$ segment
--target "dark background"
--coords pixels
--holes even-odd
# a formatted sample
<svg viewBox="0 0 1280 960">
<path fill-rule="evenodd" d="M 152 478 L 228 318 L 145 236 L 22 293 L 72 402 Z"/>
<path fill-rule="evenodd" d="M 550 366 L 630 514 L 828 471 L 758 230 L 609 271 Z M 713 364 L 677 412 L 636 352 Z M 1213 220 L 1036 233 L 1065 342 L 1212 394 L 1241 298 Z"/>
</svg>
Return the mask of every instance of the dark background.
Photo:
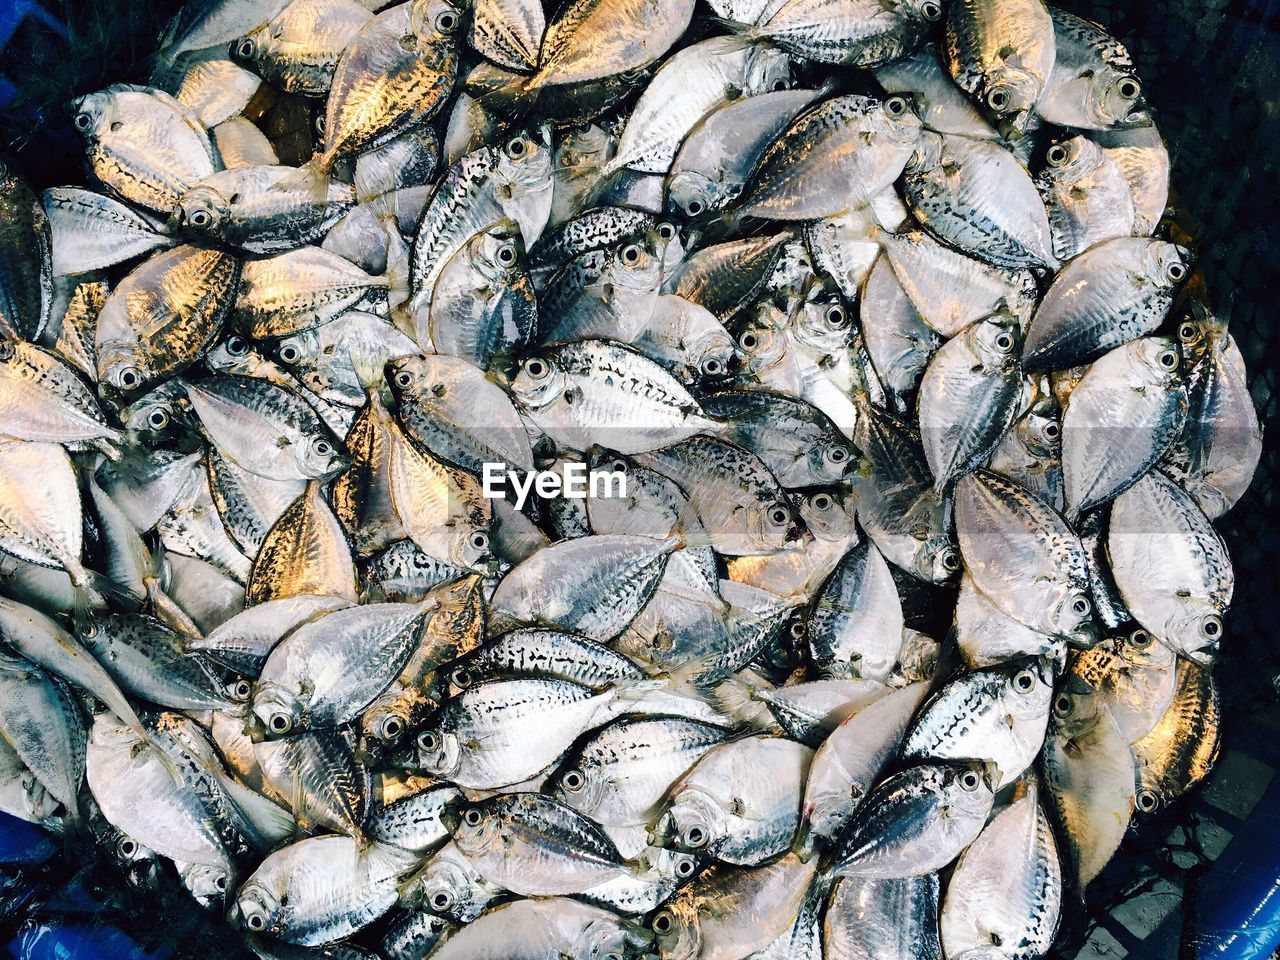
<svg viewBox="0 0 1280 960">
<path fill-rule="evenodd" d="M 1062 7 L 1100 22 L 1128 45 L 1172 157 L 1175 221 L 1195 239 L 1198 277 L 1215 312 L 1226 318 L 1247 363 L 1253 395 L 1264 425 L 1264 457 L 1250 492 L 1219 524 L 1234 558 L 1238 585 L 1218 672 L 1226 708 L 1224 757 L 1209 784 L 1189 800 L 1132 830 L 1119 857 L 1089 890 L 1088 903 L 1067 912 L 1059 956 L 1154 959 L 1199 955 L 1208 940 L 1280 876 L 1280 782 L 1272 779 L 1280 760 L 1280 711 L 1276 707 L 1280 651 L 1274 635 L 1280 612 L 1280 545 L 1276 525 L 1279 359 L 1280 264 L 1276 259 L 1280 212 L 1276 157 L 1280 144 L 1280 0 L 1062 0 Z M 145 81 L 145 62 L 178 0 L 0 0 L 0 143 L 35 187 L 83 182 L 82 149 L 62 105 L 72 97 L 123 79 Z M 116 903 L 104 919 L 124 909 L 128 928 L 151 945 L 179 943 L 177 956 L 233 956 L 228 944 L 188 926 L 192 912 L 177 900 L 157 917 L 155 903 Z M 0 875 L 0 931 L 27 894 Z"/>
</svg>

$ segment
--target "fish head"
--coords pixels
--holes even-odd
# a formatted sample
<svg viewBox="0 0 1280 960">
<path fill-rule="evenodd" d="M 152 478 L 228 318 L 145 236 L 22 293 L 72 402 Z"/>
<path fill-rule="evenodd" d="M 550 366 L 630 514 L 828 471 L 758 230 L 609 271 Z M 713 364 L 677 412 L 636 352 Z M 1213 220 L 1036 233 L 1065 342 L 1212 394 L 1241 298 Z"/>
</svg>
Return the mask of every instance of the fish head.
<svg viewBox="0 0 1280 960">
<path fill-rule="evenodd" d="M 1178 343 L 1173 337 L 1144 337 L 1130 345 L 1135 360 L 1134 365 L 1135 381 L 1170 391 L 1179 389 L 1182 384 L 1181 368 L 1182 358 Z"/>
<path fill-rule="evenodd" d="M 464 23 L 464 8 L 451 0 L 412 0 L 409 11 L 410 31 L 421 40 L 428 42 L 443 42 L 458 35 Z"/>
<path fill-rule="evenodd" d="M 1018 353 L 1021 341 L 1021 328 L 1016 318 L 1006 311 L 1000 311 L 972 325 L 966 333 L 972 352 L 986 370 L 1010 372 L 1018 368 Z"/>
<path fill-rule="evenodd" d="M 461 764 L 461 746 L 455 733 L 432 727 L 421 731 L 416 737 L 414 765 L 420 769 L 439 777 L 449 777 L 455 775 Z"/>
<path fill-rule="evenodd" d="M 672 177 L 668 185 L 668 209 L 674 214 L 693 219 L 720 207 L 729 199 L 728 192 L 721 186 L 703 174 L 692 170 L 681 170 Z"/>
<path fill-rule="evenodd" d="M 1188 298 L 1182 320 L 1178 324 L 1176 332 L 1184 362 L 1184 366 L 1187 371 L 1196 366 L 1211 352 L 1223 353 L 1232 342 L 1226 320 L 1218 317 L 1201 301 L 1195 298 Z"/>
<path fill-rule="evenodd" d="M 305 709 L 298 697 L 291 691 L 277 684 L 259 683 L 254 689 L 251 705 L 252 713 L 262 725 L 264 735 L 269 738 L 283 737 L 302 729 L 305 717 Z"/>
<path fill-rule="evenodd" d="M 944 12 L 941 0 L 896 0 L 893 6 L 898 16 L 908 16 L 916 18 L 926 24 L 937 23 L 942 17 Z"/>
<path fill-rule="evenodd" d="M 1137 123 L 1147 117 L 1141 82 L 1137 76 L 1130 72 L 1113 69 L 1106 69 L 1096 73 L 1090 78 L 1086 91 L 1084 107 L 1087 113 L 1104 129 Z"/>
<path fill-rule="evenodd" d="M 512 384 L 512 391 L 516 400 L 527 409 L 543 408 L 568 392 L 570 386 L 567 373 L 549 354 L 531 356 L 523 362 Z"/>
<path fill-rule="evenodd" d="M 571 953 L 566 954 L 584 960 L 625 960 L 639 955 L 637 951 L 650 943 L 651 939 L 643 929 L 636 930 L 634 925 L 627 925 L 610 915 L 590 920 L 574 937 Z"/>
<path fill-rule="evenodd" d="M 406 896 L 406 903 L 424 906 L 432 912 L 456 920 L 468 920 L 477 914 L 489 898 L 488 892 L 481 888 L 478 876 L 464 866 L 455 852 L 453 857 L 442 855 L 435 856 L 415 878 L 411 889 Z"/>
<path fill-rule="evenodd" d="M 1146 278 L 1156 285 L 1168 289 L 1174 289 L 1189 277 L 1192 262 L 1192 257 L 1189 250 L 1179 245 L 1165 241 L 1154 241 L 1148 247 L 1144 258 L 1143 271 Z"/>
<path fill-rule="evenodd" d="M 454 843 L 463 854 L 472 858 L 482 855 L 494 845 L 501 843 L 502 829 L 501 817 L 495 810 L 478 805 L 464 805 L 459 808 L 457 825 L 453 834 Z"/>
<path fill-rule="evenodd" d="M 450 561 L 453 565 L 465 569 L 489 573 L 493 568 L 496 560 L 491 553 L 491 538 L 484 526 L 483 518 L 470 515 L 466 519 L 453 523 L 454 528 L 450 534 L 448 551 Z"/>
<path fill-rule="evenodd" d="M 597 770 L 569 767 L 556 775 L 548 786 L 568 805 L 587 815 L 591 815 L 609 790 L 615 789 L 617 785 L 612 783 Z"/>
<path fill-rule="evenodd" d="M 256 64 L 269 44 L 269 24 L 263 24 L 244 35 L 230 42 L 228 46 L 228 56 L 234 62 L 251 67 Z"/>
<path fill-rule="evenodd" d="M 102 130 L 114 119 L 114 96 L 104 90 L 75 98 L 68 103 L 67 108 L 72 120 L 72 124 L 80 135 L 90 142 L 96 140 Z"/>
<path fill-rule="evenodd" d="M 856 520 L 855 507 L 857 498 L 851 489 L 834 487 L 829 489 L 817 489 L 806 494 L 799 502 L 799 511 L 806 526 L 816 537 L 826 540 L 845 539 L 854 533 Z"/>
<path fill-rule="evenodd" d="M 759 552 L 779 551 L 785 548 L 787 544 L 801 540 L 807 531 L 802 520 L 789 503 L 784 500 L 768 501 L 756 500 L 751 507 L 752 517 L 748 532 L 754 546 L 759 548 Z"/>
<path fill-rule="evenodd" d="M 222 234 L 223 226 L 231 214 L 231 202 L 216 188 L 207 184 L 199 184 L 189 190 L 183 195 L 173 213 L 174 227 L 185 227 L 189 232 L 201 237 L 218 240 Z"/>
<path fill-rule="evenodd" d="M 1051 661 L 1045 657 L 1017 663 L 1003 671 L 1005 689 L 1002 693 L 1002 700 L 1009 714 L 1016 719 L 1029 720 L 1046 718 L 1050 710 L 1055 675 Z"/>
<path fill-rule="evenodd" d="M 548 188 L 552 187 L 551 170 L 552 153 L 550 128 L 544 125 L 534 130 L 517 133 L 497 147 L 498 153 L 496 171 L 500 182 L 511 185 L 526 187 L 539 186 L 545 183 Z M 507 213 L 521 225 L 522 232 L 528 239 L 529 233 L 524 230 L 525 224 L 518 215 Z"/>
<path fill-rule="evenodd" d="M 350 461 L 333 438 L 325 433 L 316 433 L 307 437 L 300 443 L 295 446 L 295 455 L 300 470 L 304 476 L 317 479 L 329 478 L 346 469 Z"/>
<path fill-rule="evenodd" d="M 1048 395 L 1039 399 L 1031 406 L 1015 428 L 1027 449 L 1034 455 L 1042 459 L 1055 459 L 1061 455 L 1061 408 L 1052 396 Z"/>
<path fill-rule="evenodd" d="M 648 916 L 644 925 L 652 932 L 655 947 L 661 960 L 694 960 L 702 955 L 702 940 L 697 901 L 687 886 L 668 902 Z"/>
<path fill-rule="evenodd" d="M 262 883 L 252 879 L 240 889 L 227 914 L 227 920 L 234 927 L 254 933 L 279 933 L 282 914 L 281 904 L 275 893 Z"/>
<path fill-rule="evenodd" d="M 1220 612 L 1211 602 L 1194 601 L 1178 605 L 1162 625 L 1153 625 L 1153 632 L 1178 654 L 1202 666 L 1211 667 L 1216 660 L 1225 628 Z"/>
<path fill-rule="evenodd" d="M 873 134 L 883 137 L 885 141 L 901 148 L 909 148 L 916 145 L 920 142 L 923 130 L 920 109 L 913 96 L 899 93 L 888 97 L 878 104 L 877 116 L 873 124 Z"/>
<path fill-rule="evenodd" d="M 1077 638 L 1081 641 L 1078 645 L 1091 646 L 1099 639 L 1093 620 L 1094 607 L 1087 590 L 1077 585 L 1072 585 L 1061 591 L 1060 597 L 1049 612 L 1048 621 L 1053 629 L 1052 634 L 1070 639 Z"/>
<path fill-rule="evenodd" d="M 1033 108 L 1043 88 L 1043 80 L 1014 64 L 1006 62 L 998 65 L 984 75 L 981 87 L 981 99 L 989 114 L 994 118 L 996 127 L 1006 139 L 1016 139 L 1026 133 L 1033 115 Z"/>
<path fill-rule="evenodd" d="M 966 815 L 985 819 L 994 802 L 994 790 L 992 785 L 997 781 L 998 773 L 991 764 L 980 761 L 947 767 L 943 773 L 941 789 L 949 807 Z"/>
<path fill-rule="evenodd" d="M 292 369 L 316 357 L 322 349 L 317 332 L 313 330 L 308 330 L 283 339 L 277 342 L 275 348 L 275 354 L 284 365 Z"/>
<path fill-rule="evenodd" d="M 725 828 L 723 813 L 712 799 L 699 792 L 688 791 L 679 795 L 659 819 L 650 838 L 652 844 L 695 855 L 703 855 L 724 838 Z"/>
<path fill-rule="evenodd" d="M 525 272 L 525 247 L 519 224 L 509 217 L 504 217 L 496 224 L 473 237 L 469 242 L 471 261 L 479 273 L 493 288 L 498 289 L 509 285 Z"/>
<path fill-rule="evenodd" d="M 794 332 L 797 340 L 821 351 L 837 356 L 848 349 L 854 334 L 853 313 L 836 294 L 807 302 L 800 307 L 794 322 Z"/>
<path fill-rule="evenodd" d="M 409 702 L 398 699 L 394 701 L 376 705 L 366 712 L 361 722 L 362 729 L 385 747 L 393 747 L 398 743 L 411 724 L 409 713 Z"/>
<path fill-rule="evenodd" d="M 204 357 L 204 364 L 210 371 L 253 375 L 262 357 L 254 348 L 250 340 L 239 334 L 232 334 L 208 350 Z"/>
<path fill-rule="evenodd" d="M 411 355 L 393 359 L 385 365 L 385 378 L 394 396 L 399 399 L 407 395 L 430 397 L 435 392 L 434 387 L 442 391 L 447 388 L 444 382 L 437 383 L 433 377 L 429 357 Z"/>
<path fill-rule="evenodd" d="M 790 88 L 792 80 L 790 56 L 782 50 L 769 44 L 754 44 L 748 47 L 743 84 L 743 93 L 748 96 L 768 92 L 781 92 Z"/>
<path fill-rule="evenodd" d="M 642 237 L 620 244 L 615 248 L 606 269 L 605 282 L 633 291 L 656 291 L 661 281 L 663 270 L 663 257 L 667 241 L 659 236 L 655 230 Z"/>
<path fill-rule="evenodd" d="M 1172 669 L 1176 659 L 1174 651 L 1141 626 L 1137 627 L 1128 634 L 1117 639 L 1114 650 L 1118 656 L 1131 667 L 1144 670 L 1159 669 Z"/>
<path fill-rule="evenodd" d="M 1066 185 L 1076 183 L 1097 169 L 1106 157 L 1102 148 L 1082 135 L 1079 135 L 1053 144 L 1045 151 L 1046 177 L 1056 183 Z"/>
<path fill-rule="evenodd" d="M 100 384 L 106 385 L 122 397 L 133 397 L 146 388 L 152 380 L 144 352 L 136 342 L 113 341 L 108 344 L 104 343 L 97 359 L 97 371 Z"/>
<path fill-rule="evenodd" d="M 225 904 L 228 891 L 233 887 L 233 880 L 226 867 L 221 865 L 197 864 L 185 864 L 180 871 L 180 877 L 184 886 L 201 907 L 205 909 L 221 909 Z"/>
<path fill-rule="evenodd" d="M 913 566 L 918 576 L 929 582 L 943 583 L 954 577 L 962 567 L 962 559 L 959 549 L 949 537 L 927 536 L 917 538 L 917 544 L 913 554 Z"/>
<path fill-rule="evenodd" d="M 1066 674 L 1052 700 L 1049 729 L 1051 734 L 1065 740 L 1073 739 L 1093 726 L 1099 719 L 1106 708 L 1102 699 L 1087 681 L 1075 674 Z"/>
</svg>

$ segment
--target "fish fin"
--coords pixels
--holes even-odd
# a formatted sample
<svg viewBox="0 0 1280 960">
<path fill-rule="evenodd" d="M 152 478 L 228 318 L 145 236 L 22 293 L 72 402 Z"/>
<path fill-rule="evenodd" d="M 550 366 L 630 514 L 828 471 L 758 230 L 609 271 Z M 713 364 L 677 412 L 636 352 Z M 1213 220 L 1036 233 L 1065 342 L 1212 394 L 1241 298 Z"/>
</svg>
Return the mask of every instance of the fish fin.
<svg viewBox="0 0 1280 960">
<path fill-rule="evenodd" d="M 237 827 L 254 848 L 265 853 L 296 832 L 296 822 L 290 813 L 260 794 L 224 775 L 218 778 L 220 785 L 237 815 Z"/>
<path fill-rule="evenodd" d="M 777 729 L 768 703 L 760 698 L 759 693 L 773 687 L 762 678 L 754 677 L 748 672 L 728 676 L 711 691 L 712 702 L 723 712 L 744 725 L 764 730 Z"/>
<path fill-rule="evenodd" d="M 767 39 L 771 36 L 769 32 L 756 25 L 721 17 L 712 16 L 707 18 L 707 22 L 720 27 L 733 36 L 742 40 L 745 45 Z"/>
</svg>

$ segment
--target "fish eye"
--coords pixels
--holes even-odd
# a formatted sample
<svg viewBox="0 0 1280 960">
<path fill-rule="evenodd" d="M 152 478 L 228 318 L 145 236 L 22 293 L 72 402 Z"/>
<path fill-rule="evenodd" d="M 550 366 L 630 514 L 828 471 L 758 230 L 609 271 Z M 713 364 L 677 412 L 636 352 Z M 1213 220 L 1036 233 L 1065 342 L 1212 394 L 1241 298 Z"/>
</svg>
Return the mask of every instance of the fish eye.
<svg viewBox="0 0 1280 960">
<path fill-rule="evenodd" d="M 704 828 L 695 825 L 690 827 L 685 833 L 683 840 L 686 846 L 696 849 L 705 846 L 709 840 L 709 836 L 707 832 Z"/>
<path fill-rule="evenodd" d="M 1055 144 L 1049 148 L 1046 154 L 1046 160 L 1050 166 L 1057 167 L 1063 166 L 1069 160 L 1069 152 L 1065 145 L 1059 144 Z"/>
<path fill-rule="evenodd" d="M 710 357 L 705 359 L 701 365 L 701 371 L 705 376 L 712 377 L 720 376 L 724 371 L 724 367 L 722 361 L 715 357 Z"/>
<path fill-rule="evenodd" d="M 1173 262 L 1167 267 L 1166 272 L 1168 279 L 1172 282 L 1181 282 L 1187 275 L 1187 268 L 1181 262 Z"/>
<path fill-rule="evenodd" d="M 678 877 L 687 879 L 688 877 L 692 876 L 696 869 L 696 862 L 690 858 L 682 858 L 677 861 L 675 868 L 675 872 Z"/>
<path fill-rule="evenodd" d="M 141 383 L 142 379 L 140 371 L 134 367 L 126 367 L 120 371 L 117 378 L 120 387 L 126 390 L 130 390 L 134 389 Z"/>
<path fill-rule="evenodd" d="M 1071 602 L 1071 610 L 1076 614 L 1083 617 L 1092 612 L 1092 604 L 1086 597 L 1079 595 Z"/>
<path fill-rule="evenodd" d="M 226 875 L 219 873 L 214 880 L 214 885 L 217 890 L 223 891 L 227 890 L 228 880 Z"/>
<path fill-rule="evenodd" d="M 1034 671 L 1030 669 L 1024 669 L 1015 674 L 1012 680 L 1014 689 L 1020 693 L 1029 693 L 1035 688 L 1037 679 Z"/>
<path fill-rule="evenodd" d="M 89 620 L 80 630 L 80 637 L 91 639 L 97 636 L 99 632 L 99 627 L 95 621 Z"/>
<path fill-rule="evenodd" d="M 1057 421 L 1051 421 L 1046 423 L 1043 429 L 1044 435 L 1051 440 L 1056 438 L 1060 435 L 1061 429 Z"/>
<path fill-rule="evenodd" d="M 74 124 L 77 129 L 83 132 L 88 131 L 92 125 L 92 119 L 88 113 L 78 113 L 73 120 Z"/>
<path fill-rule="evenodd" d="M 314 444 L 314 450 L 317 455 L 323 457 L 329 456 L 333 451 L 332 445 L 327 441 L 322 438 L 316 440 Z"/>
<path fill-rule="evenodd" d="M 244 354 L 248 351 L 249 344 L 244 338 L 237 335 L 234 335 L 226 341 L 225 345 L 227 353 L 233 356 L 240 356 Z"/>
<path fill-rule="evenodd" d="M 482 531 L 475 531 L 470 538 L 470 545 L 475 549 L 479 551 L 484 551 L 488 549 L 489 545 L 489 538 L 488 534 Z"/>
<path fill-rule="evenodd" d="M 203 210 L 197 210 L 189 215 L 188 220 L 193 227 L 202 228 L 209 226 L 212 219 L 209 213 Z"/>
<path fill-rule="evenodd" d="M 1176 368 L 1178 364 L 1178 356 L 1176 352 L 1172 350 L 1165 350 L 1160 353 L 1158 359 L 1159 365 L 1167 370 L 1172 370 Z"/>
<path fill-rule="evenodd" d="M 1120 95 L 1123 99 L 1130 100 L 1136 100 L 1141 94 L 1142 90 L 1140 82 L 1136 77 L 1130 76 L 1126 76 L 1120 82 L 1117 88 Z"/>
<path fill-rule="evenodd" d="M 420 749 L 429 753 L 433 753 L 440 749 L 440 738 L 435 732 L 429 731 L 425 731 L 419 735 L 417 742 Z"/>
<path fill-rule="evenodd" d="M 508 156 L 513 159 L 519 159 L 524 156 L 529 152 L 529 144 L 524 136 L 518 136 L 510 140 L 506 145 L 505 150 Z"/>
<path fill-rule="evenodd" d="M 843 446 L 836 445 L 829 448 L 826 455 L 828 460 L 833 463 L 838 464 L 846 462 L 849 458 L 849 451 Z"/>
<path fill-rule="evenodd" d="M 229 689 L 230 696 L 236 701 L 243 702 L 249 699 L 252 692 L 252 687 L 250 683 L 247 679 L 241 678 L 232 682 Z"/>
<path fill-rule="evenodd" d="M 814 496 L 810 502 L 813 508 L 820 512 L 824 512 L 830 509 L 833 504 L 833 499 L 828 493 L 821 493 Z"/>
<path fill-rule="evenodd" d="M 251 60 L 255 57 L 257 45 L 253 38 L 245 37 L 240 40 L 235 46 L 234 51 L 234 55 L 244 60 Z"/>
<path fill-rule="evenodd" d="M 753 333 L 748 332 L 741 335 L 739 342 L 744 349 L 750 350 L 756 348 L 759 343 L 758 337 Z"/>
<path fill-rule="evenodd" d="M 776 504 L 769 509 L 768 516 L 770 523 L 777 525 L 781 525 L 787 523 L 790 518 L 790 512 L 783 504 Z"/>
<path fill-rule="evenodd" d="M 694 199 L 690 199 L 685 206 L 685 211 L 688 216 L 695 217 L 701 214 L 705 210 L 705 206 L 701 201 Z"/>
<path fill-rule="evenodd" d="M 1193 342 L 1196 338 L 1197 332 L 1196 326 L 1190 322 L 1185 322 L 1178 327 L 1178 335 L 1180 340 L 1185 343 Z"/>
<path fill-rule="evenodd" d="M 794 620 L 789 627 L 789 633 L 793 640 L 798 641 L 803 640 L 807 635 L 807 623 L 800 620 Z"/>
<path fill-rule="evenodd" d="M 497 253 L 497 258 L 500 263 L 506 266 L 513 265 L 517 259 L 517 253 L 514 244 L 506 243 L 498 248 Z"/>
<path fill-rule="evenodd" d="M 435 25 L 440 32 L 447 34 L 452 32 L 458 27 L 458 16 L 449 10 L 438 15 L 435 20 Z"/>
<path fill-rule="evenodd" d="M 1202 620 L 1200 624 L 1199 631 L 1202 637 L 1209 640 L 1215 640 L 1221 637 L 1224 628 L 1221 618 L 1215 615 L 1209 615 Z"/>
<path fill-rule="evenodd" d="M 848 314 L 845 308 L 840 304 L 832 304 L 824 311 L 824 318 L 828 326 L 833 329 L 840 329 L 847 325 L 848 319 Z"/>
<path fill-rule="evenodd" d="M 1152 635 L 1144 629 L 1138 628 L 1133 631 L 1128 638 L 1130 643 L 1134 646 L 1140 649 L 1148 647 L 1152 642 Z"/>
<path fill-rule="evenodd" d="M 402 389 L 407 389 L 412 386 L 413 380 L 412 374 L 407 371 L 402 371 L 395 376 L 394 381 L 395 385 Z"/>
<path fill-rule="evenodd" d="M 327 118 L 323 113 L 316 116 L 314 123 L 315 129 L 318 134 L 323 137 L 325 135 L 327 126 Z"/>
<path fill-rule="evenodd" d="M 148 425 L 153 429 L 158 430 L 164 429 L 169 423 L 169 414 L 162 408 L 155 408 L 148 414 L 147 421 Z"/>
<path fill-rule="evenodd" d="M 670 933 L 675 925 L 674 917 L 670 910 L 663 910 L 654 915 L 650 923 L 650 927 L 656 934 L 663 935 Z"/>
<path fill-rule="evenodd" d="M 780 92 L 788 89 L 789 85 L 787 79 L 783 77 L 778 77 L 773 80 L 769 88 L 771 92 Z"/>
<path fill-rule="evenodd" d="M 441 911 L 445 911 L 450 910 L 454 906 L 455 900 L 453 893 L 447 890 L 441 890 L 433 894 L 430 899 L 431 906 L 436 910 Z"/>
<path fill-rule="evenodd" d="M 533 380 L 541 380 L 548 376 L 550 372 L 550 368 L 548 364 L 542 360 L 535 358 L 526 362 L 524 369 Z"/>
<path fill-rule="evenodd" d="M 379 736 L 384 742 L 392 742 L 398 739 L 403 732 L 404 726 L 402 722 L 398 717 L 392 715 L 383 719 L 380 725 Z"/>
<path fill-rule="evenodd" d="M 1054 714 L 1060 718 L 1066 718 L 1072 713 L 1073 705 L 1073 698 L 1068 694 L 1062 693 L 1054 700 L 1053 709 Z"/>
<path fill-rule="evenodd" d="M 961 564 L 959 555 L 954 549 L 948 548 L 941 554 L 941 564 L 944 570 L 949 573 L 953 573 L 959 570 Z"/>
<path fill-rule="evenodd" d="M 260 931 L 264 929 L 266 925 L 266 921 L 264 917 L 259 914 L 255 913 L 249 915 L 246 919 L 246 924 L 252 931 Z"/>
<path fill-rule="evenodd" d="M 292 718 L 286 714 L 278 713 L 271 716 L 269 723 L 270 728 L 274 733 L 281 734 L 287 733 L 292 726 Z"/>
<path fill-rule="evenodd" d="M 908 102 L 904 97 L 898 96 L 894 96 L 885 101 L 885 111 L 891 117 L 896 119 L 906 114 L 910 108 Z"/>
<path fill-rule="evenodd" d="M 120 858 L 126 860 L 132 860 L 137 854 L 139 848 L 137 842 L 128 837 L 121 837 L 117 844 L 117 852 Z"/>
<path fill-rule="evenodd" d="M 1136 804 L 1139 810 L 1144 813 L 1151 813 L 1155 811 L 1159 805 L 1158 797 L 1151 791 L 1147 790 L 1138 791 L 1136 798 Z"/>
<path fill-rule="evenodd" d="M 483 816 L 481 812 L 475 808 L 470 808 L 463 813 L 463 819 L 466 824 L 473 827 L 478 825 L 482 822 Z"/>
<path fill-rule="evenodd" d="M 575 793 L 581 791 L 585 785 L 586 781 L 585 777 L 581 771 L 575 769 L 567 772 L 562 779 L 562 783 L 566 790 Z"/>
<path fill-rule="evenodd" d="M 642 255 L 642 250 L 637 244 L 630 244 L 621 251 L 621 259 L 625 265 L 633 266 L 640 262 Z"/>
<path fill-rule="evenodd" d="M 296 345 L 285 345 L 280 351 L 280 357 L 283 362 L 287 364 L 295 364 L 301 357 L 301 352 Z"/>
<path fill-rule="evenodd" d="M 930 21 L 937 21 L 942 15 L 942 9 L 939 3 L 929 0 L 922 4 L 920 10 L 924 18 Z"/>
<path fill-rule="evenodd" d="M 658 225 L 657 230 L 659 237 L 666 241 L 670 241 L 676 238 L 677 232 L 676 227 L 672 224 L 664 222 Z"/>
<path fill-rule="evenodd" d="M 1000 333 L 995 340 L 995 345 L 998 350 L 1003 353 L 1009 353 L 1014 347 L 1014 339 L 1009 333 Z"/>
<path fill-rule="evenodd" d="M 998 112 L 1004 110 L 1009 106 L 1010 100 L 1009 92 L 1001 87 L 996 87 L 989 92 L 986 99 L 989 107 L 993 110 Z"/>
<path fill-rule="evenodd" d="M 459 667 L 453 672 L 452 679 L 453 683 L 457 686 L 464 689 L 470 687 L 475 680 L 470 670 L 464 667 Z"/>
<path fill-rule="evenodd" d="M 981 786 L 982 780 L 978 773 L 972 770 L 966 770 L 959 775 L 958 782 L 961 788 L 967 792 L 974 792 Z"/>
</svg>

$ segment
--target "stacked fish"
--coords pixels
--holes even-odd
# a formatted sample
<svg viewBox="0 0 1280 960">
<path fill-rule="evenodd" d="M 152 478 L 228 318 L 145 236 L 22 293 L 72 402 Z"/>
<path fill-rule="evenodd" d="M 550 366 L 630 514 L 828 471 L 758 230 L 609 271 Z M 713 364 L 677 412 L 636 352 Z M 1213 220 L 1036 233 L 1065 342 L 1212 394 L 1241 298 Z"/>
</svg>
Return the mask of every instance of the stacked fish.
<svg viewBox="0 0 1280 960">
<path fill-rule="evenodd" d="M 1046 954 L 1067 902 L 1103 869 L 1138 816 L 1172 802 L 1206 775 L 1218 751 L 1218 698 L 1211 670 L 1234 585 L 1229 556 L 1212 523 L 1245 493 L 1261 448 L 1242 361 L 1225 324 L 1184 293 L 1191 255 L 1161 232 L 1170 162 L 1124 47 L 1095 24 L 1027 0 L 717 0 L 696 20 L 693 0 L 477 0 L 471 8 L 440 0 L 196 0 L 166 35 L 148 85 L 116 84 L 72 103 L 92 182 L 35 192 L 5 168 L 0 246 L 0 807 L 105 852 L 133 884 L 176 875 L 200 905 L 225 914 L 259 956 L 549 960 L 896 960 L 1013 960 Z"/>
</svg>

